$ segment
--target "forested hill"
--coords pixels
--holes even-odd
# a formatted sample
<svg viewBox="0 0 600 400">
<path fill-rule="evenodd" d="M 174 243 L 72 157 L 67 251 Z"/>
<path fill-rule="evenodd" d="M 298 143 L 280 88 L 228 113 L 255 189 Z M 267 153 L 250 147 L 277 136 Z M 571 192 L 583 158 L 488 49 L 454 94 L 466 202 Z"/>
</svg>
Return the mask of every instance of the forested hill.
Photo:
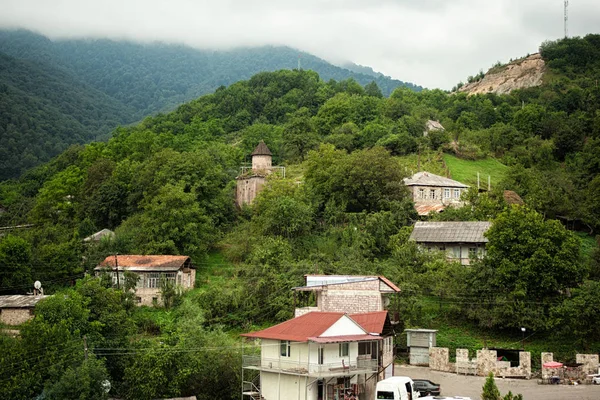
<svg viewBox="0 0 600 400">
<path fill-rule="evenodd" d="M 384 275 L 402 289 L 392 304 L 405 327 L 474 326 L 486 347 L 499 332 L 509 334 L 502 348 L 514 348 L 524 327 L 545 342 L 538 350 L 575 354 L 600 352 L 600 312 L 596 311 L 600 292 L 600 252 L 593 238 L 580 231 L 588 246 L 557 220 L 566 220 L 593 233 L 600 232 L 600 87 L 600 34 L 545 43 L 540 53 L 548 67 L 544 85 L 513 91 L 508 95 L 455 93 L 398 88 L 386 99 L 375 85 L 361 86 L 353 80 L 324 82 L 314 71 L 286 70 L 263 72 L 136 124 L 116 129 L 109 141 L 71 147 L 48 163 L 26 172 L 20 179 L 0 183 L 0 225 L 33 224 L 30 229 L 3 231 L 0 240 L 0 293 L 25 293 L 36 279 L 42 281 L 47 295 L 66 287 L 110 254 L 186 254 L 198 268 L 197 289 L 187 292 L 175 310 L 167 314 L 133 307 L 133 297 L 120 291 L 131 283 L 112 289 L 111 281 L 86 280 L 36 309 L 36 318 L 23 328 L 21 340 L 0 336 L 0 379 L 0 399 L 31 399 L 46 389 L 55 398 L 80 382 L 101 382 L 110 375 L 111 397 L 152 399 L 197 395 L 199 399 L 239 399 L 241 356 L 219 335 L 220 327 L 235 334 L 291 318 L 295 301 L 290 291 L 307 273 Z M 463 196 L 465 207 L 449 209 L 428 218 L 460 221 L 491 220 L 486 256 L 468 266 L 447 262 L 444 252 L 421 251 L 408 239 L 417 214 L 402 179 L 416 168 L 417 161 L 430 172 L 458 174 L 453 165 L 502 165 L 502 176 L 486 194 L 474 187 Z M 262 138 L 272 151 L 275 164 L 286 166 L 286 179 L 273 176 L 251 206 L 237 209 L 234 200 L 239 168 Z M 90 353 L 107 372 L 93 375 L 84 367 L 83 339 L 87 337 Z M 103 228 L 113 229 L 117 238 L 86 246 L 81 239 Z M 512 189 L 524 199 L 525 207 L 508 205 L 503 190 Z M 446 129 L 422 134 L 428 119 L 439 120 Z M 545 338 L 554 338 L 559 344 L 551 348 Z M 446 172 L 443 159 L 455 161 Z M 445 344 L 458 345 L 447 335 Z"/>
<path fill-rule="evenodd" d="M 48 160 L 64 151 L 70 145 L 76 143 L 85 143 L 95 140 L 105 140 L 117 125 L 132 122 L 133 108 L 129 107 L 94 88 L 81 82 L 68 73 L 50 65 L 15 59 L 0 52 L 0 180 L 17 176 L 26 170 Z"/>
<path fill-rule="evenodd" d="M 381 74 L 373 75 L 355 72 L 335 66 L 312 55 L 286 47 L 270 47 L 248 48 L 226 51 L 203 51 L 177 45 L 157 44 L 143 44 L 106 40 L 52 40 L 28 31 L 0 31 L 0 52 L 5 54 L 0 72 L 0 82 L 12 88 L 3 94 L 4 108 L 0 123 L 0 141 L 3 154 L 11 157 L 0 157 L 0 180 L 17 176 L 24 170 L 47 160 L 73 143 L 84 143 L 104 137 L 119 124 L 132 122 L 159 111 L 169 111 L 179 105 L 216 89 L 250 77 L 258 72 L 297 68 L 299 57 L 302 68 L 317 71 L 323 80 L 342 80 L 353 78 L 362 85 L 375 81 L 385 96 L 389 95 L 396 87 L 406 86 L 414 90 L 422 90 L 419 86 L 392 79 Z M 28 61 L 23 66 L 7 65 L 8 59 L 14 57 L 13 63 Z M 33 106 L 39 103 L 45 106 Z"/>
</svg>

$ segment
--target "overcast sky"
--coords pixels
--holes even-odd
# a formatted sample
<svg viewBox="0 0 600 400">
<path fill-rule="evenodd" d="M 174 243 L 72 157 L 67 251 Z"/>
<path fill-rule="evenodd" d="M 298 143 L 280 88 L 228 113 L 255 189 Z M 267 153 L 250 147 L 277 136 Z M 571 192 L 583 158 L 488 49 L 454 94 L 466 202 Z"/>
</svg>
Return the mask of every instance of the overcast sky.
<svg viewBox="0 0 600 400">
<path fill-rule="evenodd" d="M 349 61 L 368 66 L 394 78 L 415 83 L 426 87 L 447 89 L 499 61 L 504 61 L 536 52 L 541 41 L 563 37 L 563 0 L 234 0 L 0 0 L 0 28 L 27 28 L 54 38 L 106 37 L 114 39 L 184 43 L 194 47 L 215 49 L 269 44 L 295 47 L 337 64 Z M 571 0 L 569 6 L 569 34 L 582 36 L 588 33 L 600 33 L 600 0 Z"/>
</svg>

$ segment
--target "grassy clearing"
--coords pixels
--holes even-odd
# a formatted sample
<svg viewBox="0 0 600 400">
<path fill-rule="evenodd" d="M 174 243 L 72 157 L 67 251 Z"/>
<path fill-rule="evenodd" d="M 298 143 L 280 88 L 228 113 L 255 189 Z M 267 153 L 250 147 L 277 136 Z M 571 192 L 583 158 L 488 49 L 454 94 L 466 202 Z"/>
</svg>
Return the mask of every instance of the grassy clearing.
<svg viewBox="0 0 600 400">
<path fill-rule="evenodd" d="M 445 173 L 441 154 L 436 152 L 423 152 L 420 156 L 420 161 L 418 155 L 414 154 L 398 157 L 397 158 L 402 169 L 403 169 L 407 176 L 411 176 L 420 170 L 430 172 L 438 175 L 445 176 Z M 417 167 L 420 163 L 420 169 Z"/>
<path fill-rule="evenodd" d="M 212 285 L 223 283 L 233 277 L 235 273 L 235 265 L 227 260 L 220 252 L 215 251 L 208 254 L 207 258 L 204 262 L 197 265 L 195 287 L 197 288 L 204 289 Z"/>
<path fill-rule="evenodd" d="M 480 172 L 481 187 L 487 187 L 488 174 L 491 178 L 492 187 L 502 180 L 508 169 L 509 168 L 493 158 L 488 158 L 481 160 L 467 160 L 461 159 L 449 154 L 444 154 L 443 158 L 450 171 L 451 178 L 469 185 L 477 185 L 477 173 Z"/>
<path fill-rule="evenodd" d="M 581 254 L 583 259 L 585 263 L 589 263 L 590 259 L 592 256 L 595 249 L 598 248 L 598 243 L 596 238 L 584 232 L 573 232 L 581 239 Z"/>
</svg>

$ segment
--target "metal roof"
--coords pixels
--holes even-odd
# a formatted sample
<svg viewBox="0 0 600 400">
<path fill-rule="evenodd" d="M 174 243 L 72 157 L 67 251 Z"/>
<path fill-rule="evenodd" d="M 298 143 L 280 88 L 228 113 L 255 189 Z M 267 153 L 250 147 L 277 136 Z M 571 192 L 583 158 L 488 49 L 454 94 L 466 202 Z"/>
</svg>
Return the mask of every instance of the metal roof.
<svg viewBox="0 0 600 400">
<path fill-rule="evenodd" d="M 255 332 L 240 335 L 246 337 L 303 342 L 309 341 L 323 343 L 327 343 L 366 340 L 379 340 L 380 336 L 376 336 L 382 333 L 387 314 L 387 311 L 382 311 L 349 315 L 337 312 L 321 312 L 315 311 L 300 316 L 266 329 Z M 360 335 L 343 335 L 331 337 L 319 337 L 345 315 L 364 330 L 366 334 Z"/>
<path fill-rule="evenodd" d="M 379 312 L 374 312 L 355 314 L 350 315 L 351 318 L 360 325 L 363 329 L 369 333 L 373 333 L 382 334 L 388 313 L 387 311 L 377 311 Z"/>
<path fill-rule="evenodd" d="M 0 308 L 32 308 L 41 300 L 51 296 L 45 295 L 6 295 L 4 296 L 0 296 Z"/>
<path fill-rule="evenodd" d="M 95 241 L 99 241 L 106 237 L 110 238 L 114 238 L 116 234 L 112 231 L 108 229 L 102 229 L 102 230 L 91 235 L 83 239 L 84 242 Z"/>
<path fill-rule="evenodd" d="M 469 186 L 457 181 L 444 177 L 427 172 L 418 172 L 411 177 L 403 179 L 406 186 L 426 186 L 443 187 L 464 188 L 468 188 Z"/>
<path fill-rule="evenodd" d="M 324 344 L 327 343 L 353 342 L 360 341 L 383 340 L 383 337 L 375 335 L 365 334 L 363 335 L 352 335 L 340 336 L 318 337 L 314 337 L 308 338 L 308 341 Z"/>
<path fill-rule="evenodd" d="M 489 241 L 483 234 L 491 227 L 491 222 L 485 221 L 451 222 L 436 222 L 418 221 L 414 227 L 410 239 L 420 243 L 484 243 Z"/>
<path fill-rule="evenodd" d="M 240 336 L 266 339 L 287 340 L 301 342 L 306 342 L 309 338 L 318 337 L 346 314 L 335 312 L 311 312 L 292 319 L 266 329 L 251 333 L 243 334 Z"/>
<path fill-rule="evenodd" d="M 269 149 L 263 140 L 261 140 L 251 155 L 253 156 L 256 155 L 272 155 L 271 151 Z"/>
<path fill-rule="evenodd" d="M 382 282 L 389 287 L 389 290 L 382 290 L 380 285 L 380 291 L 385 292 L 400 292 L 400 289 L 391 281 L 383 276 L 368 276 L 346 275 L 305 275 L 305 279 L 306 285 L 301 287 L 296 287 L 292 289 L 301 291 L 318 289 L 324 286 L 339 285 L 350 283 L 354 283 L 378 280 Z"/>
<path fill-rule="evenodd" d="M 192 265 L 188 256 L 160 255 L 120 255 L 116 256 L 109 256 L 94 269 L 96 270 L 100 270 L 108 268 L 115 268 L 115 259 L 116 257 L 119 269 L 135 271 L 177 271 L 185 266 L 190 268 L 194 268 Z"/>
<path fill-rule="evenodd" d="M 415 205 L 415 209 L 420 216 L 425 216 L 429 215 L 429 213 L 433 211 L 438 213 L 443 211 L 447 207 L 443 204 L 423 204 L 419 205 Z"/>
</svg>

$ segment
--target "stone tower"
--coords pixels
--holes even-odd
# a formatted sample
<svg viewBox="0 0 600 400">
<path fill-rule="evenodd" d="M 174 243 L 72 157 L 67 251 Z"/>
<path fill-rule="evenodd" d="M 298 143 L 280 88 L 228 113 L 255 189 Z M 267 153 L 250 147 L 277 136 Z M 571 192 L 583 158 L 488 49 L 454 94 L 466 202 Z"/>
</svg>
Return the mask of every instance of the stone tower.
<svg viewBox="0 0 600 400">
<path fill-rule="evenodd" d="M 262 139 L 258 145 L 252 153 L 252 168 L 248 169 L 242 168 L 242 173 L 237 177 L 236 204 L 240 207 L 246 204 L 251 204 L 255 198 L 262 189 L 266 182 L 266 178 L 272 171 L 272 153 Z"/>
</svg>

